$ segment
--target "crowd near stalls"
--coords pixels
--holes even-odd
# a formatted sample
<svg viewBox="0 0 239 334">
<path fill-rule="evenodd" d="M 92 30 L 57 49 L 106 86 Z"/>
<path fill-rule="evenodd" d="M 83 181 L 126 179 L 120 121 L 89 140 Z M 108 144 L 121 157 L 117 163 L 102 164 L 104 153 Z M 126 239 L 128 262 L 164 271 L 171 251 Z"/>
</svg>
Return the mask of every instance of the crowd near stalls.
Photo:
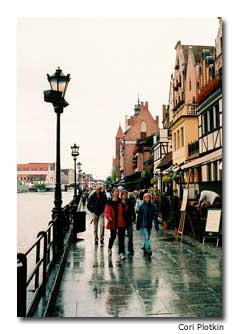
<svg viewBox="0 0 239 334">
<path fill-rule="evenodd" d="M 125 258 L 125 254 L 134 255 L 133 234 L 139 230 L 142 237 L 142 248 L 145 256 L 151 257 L 152 253 L 150 245 L 150 234 L 153 227 L 157 231 L 162 230 L 164 234 L 170 231 L 176 235 L 178 230 L 180 220 L 182 200 L 176 194 L 166 193 L 161 194 L 151 189 L 139 189 L 129 192 L 121 186 L 117 187 L 108 187 L 98 184 L 94 189 L 82 191 L 80 203 L 79 202 L 80 209 L 87 209 L 92 215 L 92 221 L 94 228 L 94 237 L 95 245 L 105 246 L 105 228 L 110 230 L 110 236 L 108 242 L 108 253 L 111 257 L 114 240 L 118 237 L 119 257 L 121 261 Z M 203 191 L 195 201 L 187 201 L 186 208 L 187 216 L 184 232 L 186 234 L 191 234 L 191 223 L 195 232 L 195 237 L 201 242 L 203 239 L 208 208 L 221 208 L 222 204 L 221 198 L 217 193 L 210 191 Z M 126 235 L 128 238 L 128 246 L 125 246 L 126 240 Z M 187 221 L 190 220 L 190 224 Z"/>
</svg>

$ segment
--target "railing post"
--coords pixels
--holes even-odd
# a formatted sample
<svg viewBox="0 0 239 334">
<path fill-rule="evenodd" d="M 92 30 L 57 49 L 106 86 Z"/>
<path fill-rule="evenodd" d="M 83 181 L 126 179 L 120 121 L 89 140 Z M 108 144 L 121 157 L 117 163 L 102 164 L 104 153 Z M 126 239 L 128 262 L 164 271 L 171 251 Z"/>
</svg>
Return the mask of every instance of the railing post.
<svg viewBox="0 0 239 334">
<path fill-rule="evenodd" d="M 17 255 L 17 316 L 20 317 L 26 317 L 27 299 L 27 285 L 26 287 L 27 281 L 27 259 L 25 254 L 19 253 Z"/>
<path fill-rule="evenodd" d="M 48 265 L 50 261 L 51 251 L 51 246 L 50 248 L 51 240 L 51 229 L 52 228 L 48 229 L 47 244 L 49 248 L 47 254 L 47 265 Z M 48 225 L 51 225 L 52 223 L 52 221 L 50 221 Z"/>
<path fill-rule="evenodd" d="M 40 259 L 40 241 L 41 243 L 40 239 L 37 244 L 36 251 L 36 266 L 39 261 Z M 35 275 L 35 291 L 39 286 L 39 268 L 38 268 Z M 38 239 L 39 235 L 39 233 L 37 236 Z"/>
<path fill-rule="evenodd" d="M 43 236 L 43 266 L 42 281 L 43 279 L 42 283 L 44 291 L 45 291 L 46 283 L 46 278 L 47 262 L 47 233 L 44 231 L 42 231 L 38 233 L 38 237 Z"/>
</svg>

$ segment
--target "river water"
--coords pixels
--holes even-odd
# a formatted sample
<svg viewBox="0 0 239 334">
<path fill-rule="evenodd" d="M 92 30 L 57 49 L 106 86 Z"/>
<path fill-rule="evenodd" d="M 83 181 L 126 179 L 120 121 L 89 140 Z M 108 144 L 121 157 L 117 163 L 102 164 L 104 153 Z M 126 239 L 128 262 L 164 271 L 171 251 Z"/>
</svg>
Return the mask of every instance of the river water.
<svg viewBox="0 0 239 334">
<path fill-rule="evenodd" d="M 42 231 L 47 229 L 49 221 L 51 220 L 51 212 L 54 205 L 54 192 L 28 192 L 24 193 L 18 193 L 17 196 L 17 252 L 26 252 L 30 247 L 37 239 L 38 232 Z M 73 199 L 73 191 L 62 192 L 63 207 Z"/>
</svg>

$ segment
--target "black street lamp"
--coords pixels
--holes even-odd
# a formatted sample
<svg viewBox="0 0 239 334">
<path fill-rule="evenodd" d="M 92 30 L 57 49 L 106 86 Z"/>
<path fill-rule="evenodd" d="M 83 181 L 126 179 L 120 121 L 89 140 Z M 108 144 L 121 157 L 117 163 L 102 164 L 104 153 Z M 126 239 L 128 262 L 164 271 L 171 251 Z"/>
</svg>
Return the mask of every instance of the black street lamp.
<svg viewBox="0 0 239 334">
<path fill-rule="evenodd" d="M 83 177 L 83 190 L 85 187 L 85 177 L 86 175 L 84 171 L 82 175 Z"/>
<path fill-rule="evenodd" d="M 81 184 L 81 178 L 80 180 L 81 176 L 81 171 L 82 173 L 81 166 L 82 165 L 79 161 L 77 164 L 78 172 L 78 191 L 80 196 Z"/>
<path fill-rule="evenodd" d="M 64 109 L 69 104 L 64 99 L 68 84 L 70 80 L 70 74 L 64 75 L 61 69 L 59 67 L 53 75 L 47 74 L 47 78 L 50 84 L 51 90 L 44 91 L 44 101 L 47 102 L 52 103 L 55 112 L 57 116 L 56 139 L 56 175 L 54 207 L 52 211 L 52 217 L 56 222 L 53 229 L 54 251 L 55 255 L 60 253 L 63 249 L 63 235 L 64 217 L 61 205 L 62 205 L 61 180 L 61 175 L 60 152 L 60 116 Z"/>
<path fill-rule="evenodd" d="M 179 191 L 180 193 L 179 196 L 181 200 L 183 197 L 183 188 L 182 184 L 184 183 L 184 171 L 180 168 L 182 167 L 180 167 L 177 173 L 178 173 L 179 177 L 179 183 L 180 191 Z"/>
<path fill-rule="evenodd" d="M 75 143 L 72 147 L 71 145 L 72 155 L 72 156 L 74 160 L 74 199 L 76 202 L 77 192 L 76 175 L 76 162 L 77 158 L 79 155 L 79 145 L 78 147 Z"/>
<path fill-rule="evenodd" d="M 172 197 L 173 193 L 173 179 L 174 173 L 172 170 L 169 172 L 170 180 L 170 188 L 169 193 Z"/>
</svg>

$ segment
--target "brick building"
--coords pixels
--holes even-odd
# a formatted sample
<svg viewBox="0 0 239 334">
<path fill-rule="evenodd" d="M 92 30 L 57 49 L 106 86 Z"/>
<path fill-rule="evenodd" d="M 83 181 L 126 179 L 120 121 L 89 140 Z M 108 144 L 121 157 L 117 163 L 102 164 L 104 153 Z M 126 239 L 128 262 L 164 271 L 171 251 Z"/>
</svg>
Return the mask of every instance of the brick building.
<svg viewBox="0 0 239 334">
<path fill-rule="evenodd" d="M 134 109 L 134 115 L 130 117 L 126 117 L 125 132 L 123 133 L 121 126 L 118 129 L 116 137 L 116 147 L 115 158 L 113 161 L 113 166 L 116 170 L 116 180 L 118 181 L 137 173 L 140 175 L 143 173 L 144 167 L 150 159 L 151 155 L 151 147 L 146 147 L 150 141 L 151 136 L 153 141 L 153 135 L 158 133 L 159 129 L 159 121 L 158 116 L 154 119 L 149 110 L 148 106 L 148 102 L 139 102 L 139 100 Z M 137 149 L 139 145 L 144 146 L 144 149 L 139 150 Z M 133 158 L 136 158 L 136 163 L 133 164 Z M 146 144 L 143 145 L 144 140 Z"/>
</svg>

